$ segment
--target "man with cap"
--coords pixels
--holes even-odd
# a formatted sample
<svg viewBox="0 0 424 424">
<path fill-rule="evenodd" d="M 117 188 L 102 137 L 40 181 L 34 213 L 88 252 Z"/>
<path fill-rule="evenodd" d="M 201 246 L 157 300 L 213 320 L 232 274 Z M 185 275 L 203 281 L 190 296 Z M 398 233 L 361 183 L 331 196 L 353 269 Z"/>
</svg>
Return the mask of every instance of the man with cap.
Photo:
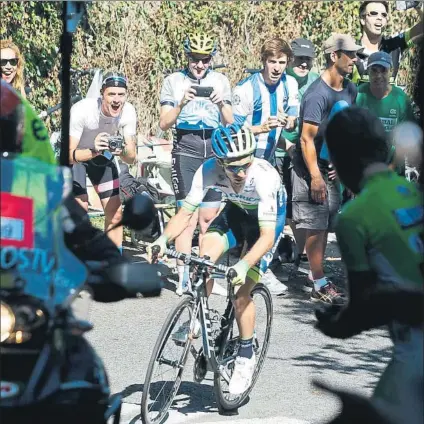
<svg viewBox="0 0 424 424">
<path fill-rule="evenodd" d="M 340 207 L 341 201 L 340 185 L 337 176 L 330 163 L 328 155 L 324 154 L 327 149 L 323 149 L 325 125 L 329 117 L 334 111 L 355 103 L 357 92 L 356 86 L 345 77 L 352 72 L 358 53 L 361 49 L 349 35 L 335 33 L 327 39 L 324 45 L 324 50 L 327 67 L 320 77 L 311 84 L 303 95 L 300 110 L 300 142 L 293 155 L 292 190 L 293 223 L 297 229 L 306 230 L 306 251 L 310 267 L 313 284 L 311 297 L 312 301 L 321 301 L 329 303 L 338 303 L 343 301 L 342 297 L 336 288 L 324 275 L 323 264 L 328 232 L 333 230 L 334 219 Z M 340 134 L 340 142 L 343 142 L 343 134 Z"/>
<path fill-rule="evenodd" d="M 391 132 L 395 126 L 402 122 L 414 119 L 412 106 L 412 102 L 404 91 L 398 87 L 390 84 L 390 78 L 393 66 L 392 56 L 385 52 L 381 51 L 372 54 L 368 60 L 368 66 L 369 82 L 361 85 L 358 89 L 357 105 L 368 109 L 376 115 L 382 122 L 386 132 Z"/>
<path fill-rule="evenodd" d="M 298 96 L 300 102 L 306 90 L 320 75 L 312 71 L 313 63 L 316 56 L 315 47 L 311 41 L 303 38 L 297 38 L 291 42 L 291 47 L 293 54 L 293 59 L 289 64 L 287 70 L 287 75 L 291 76 L 298 82 Z M 281 176 L 287 193 L 287 209 L 286 216 L 289 224 L 291 223 L 292 213 L 292 208 L 291 159 L 287 152 L 294 148 L 294 145 L 299 144 L 300 135 L 298 125 L 291 131 L 283 130 L 281 136 L 285 139 L 280 142 L 285 148 L 277 148 L 275 156 L 277 169 Z M 304 252 L 305 238 L 305 230 L 297 230 L 292 224 L 292 229 L 296 242 L 298 253 L 295 263 L 298 268 L 299 266 L 299 271 L 303 270 L 302 266 L 307 262 L 307 256 Z"/>
<path fill-rule="evenodd" d="M 406 121 L 415 121 L 411 100 L 405 92 L 397 86 L 390 84 L 391 75 L 393 68 L 392 56 L 385 52 L 381 51 L 372 54 L 368 60 L 368 68 L 369 82 L 360 85 L 358 89 L 357 105 L 367 109 L 380 119 L 386 131 L 390 132 L 399 124 Z M 404 161 L 402 160 L 396 167 L 399 174 L 404 175 Z"/>
<path fill-rule="evenodd" d="M 135 108 L 127 100 L 127 79 L 123 75 L 116 73 L 107 73 L 103 80 L 99 98 L 85 98 L 78 102 L 71 108 L 70 126 L 70 161 L 73 165 L 74 193 L 78 202 L 84 209 L 88 211 L 88 196 L 86 184 L 86 176 L 90 179 L 99 197 L 105 213 L 105 231 L 121 220 L 122 210 L 119 194 L 119 165 L 116 158 L 120 157 L 126 163 L 132 164 L 136 157 L 136 127 L 137 121 Z M 110 238 L 122 252 L 123 232 L 122 225 L 108 233 Z M 111 136 L 120 136 L 124 139 L 122 147 L 117 147 L 109 143 Z"/>
</svg>

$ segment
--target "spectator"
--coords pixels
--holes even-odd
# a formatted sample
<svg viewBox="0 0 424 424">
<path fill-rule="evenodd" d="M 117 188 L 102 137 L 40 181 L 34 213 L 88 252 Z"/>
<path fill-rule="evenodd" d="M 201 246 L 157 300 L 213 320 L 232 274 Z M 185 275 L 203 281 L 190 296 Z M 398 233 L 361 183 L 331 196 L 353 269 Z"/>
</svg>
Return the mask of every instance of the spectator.
<svg viewBox="0 0 424 424">
<path fill-rule="evenodd" d="M 1 78 L 11 85 L 20 93 L 23 98 L 26 98 L 24 76 L 24 69 L 25 61 L 17 45 L 10 39 L 0 40 L 1 68 Z"/>
<path fill-rule="evenodd" d="M 248 124 L 256 136 L 258 144 L 255 156 L 267 160 L 275 166 L 275 153 L 279 137 L 283 128 L 293 131 L 295 127 L 298 115 L 298 86 L 295 78 L 286 74 L 286 68 L 292 57 L 292 51 L 287 42 L 279 38 L 273 38 L 265 42 L 261 49 L 261 58 L 264 70 L 253 74 L 239 83 L 233 90 L 233 109 L 235 121 L 240 126 Z M 278 280 L 269 268 L 261 281 L 266 284 L 273 294 L 282 295 L 287 291 L 287 287 Z"/>
<path fill-rule="evenodd" d="M 391 78 L 391 83 L 394 83 L 399 69 L 402 53 L 408 48 L 415 39 L 423 33 L 423 29 L 422 14 L 420 22 L 413 27 L 395 36 L 389 37 L 384 36 L 383 33 L 389 21 L 389 1 L 364 1 L 359 8 L 359 17 L 362 33 L 360 43 L 364 48 L 354 70 L 353 77 L 353 82 L 364 82 L 368 81 L 367 63 L 367 57 L 373 53 L 379 51 L 383 51 L 390 54 L 392 57 L 393 66 Z"/>
<path fill-rule="evenodd" d="M 390 84 L 390 77 L 393 64 L 391 55 L 383 51 L 374 53 L 369 57 L 368 62 L 369 83 L 362 84 L 359 88 L 356 104 L 369 110 L 381 120 L 386 132 L 391 132 L 395 126 L 403 122 L 415 120 L 411 101 L 405 92 L 398 87 Z M 399 174 L 404 174 L 404 163 L 398 163 L 397 168 Z"/>
<path fill-rule="evenodd" d="M 307 269 L 307 256 L 304 252 L 305 240 L 305 230 L 297 230 L 291 221 L 292 215 L 291 159 L 287 151 L 293 148 L 293 144 L 298 146 L 300 137 L 297 125 L 293 131 L 283 130 L 281 134 L 285 141 L 285 149 L 277 148 L 276 153 L 276 161 L 277 169 L 281 176 L 287 193 L 287 221 L 291 226 L 296 241 L 296 245 L 298 254 L 295 260 L 295 264 L 300 271 L 304 271 L 304 265 Z M 287 74 L 295 78 L 298 84 L 298 89 L 299 101 L 301 101 L 303 95 L 312 82 L 319 78 L 318 74 L 312 71 L 313 63 L 316 56 L 315 47 L 310 40 L 299 38 L 292 41 L 291 46 L 293 54 L 293 61 L 290 62 L 287 69 Z M 310 286 L 305 286 L 308 290 Z"/>
<path fill-rule="evenodd" d="M 357 91 L 355 85 L 344 78 L 350 74 L 357 59 L 357 52 L 361 49 L 350 36 L 341 34 L 334 34 L 324 42 L 324 50 L 327 66 L 322 75 L 309 86 L 302 99 L 300 111 L 300 144 L 297 148 L 293 158 L 292 182 L 293 190 L 293 222 L 297 229 L 306 229 L 306 250 L 313 280 L 311 300 L 331 303 L 341 301 L 341 296 L 334 285 L 324 275 L 323 264 L 328 232 L 333 230 L 334 219 L 339 209 L 341 201 L 340 183 L 327 157 L 323 155 L 324 132 L 325 124 L 329 116 L 336 110 L 355 102 Z"/>
<path fill-rule="evenodd" d="M 101 96 L 97 98 L 85 98 L 73 105 L 71 109 L 70 126 L 70 162 L 73 163 L 74 193 L 77 200 L 85 210 L 88 210 L 88 197 L 86 183 L 87 175 L 91 181 L 99 197 L 105 213 L 105 231 L 121 220 L 122 210 L 119 192 L 119 172 L 117 160 L 117 156 L 127 163 L 133 163 L 136 156 L 136 112 L 133 106 L 127 101 L 127 80 L 123 75 L 115 73 L 107 73 L 104 78 L 100 92 Z M 123 232 L 122 225 L 108 232 L 109 236 L 122 252 Z M 109 146 L 109 136 L 122 136 L 124 140 L 123 148 L 113 148 Z"/>
<path fill-rule="evenodd" d="M 373 112 L 382 122 L 386 132 L 391 132 L 396 125 L 402 122 L 414 119 L 412 103 L 408 96 L 403 90 L 396 86 L 390 85 L 390 76 L 393 65 L 392 58 L 388 53 L 382 52 L 376 52 L 369 57 L 368 62 L 369 83 L 365 83 L 359 87 L 356 104 Z"/>
<path fill-rule="evenodd" d="M 225 125 L 233 122 L 233 116 L 231 106 L 231 88 L 228 78 L 224 75 L 211 69 L 211 61 L 217 50 L 216 41 L 206 33 L 189 34 L 184 43 L 184 48 L 188 62 L 185 70 L 173 73 L 164 80 L 160 98 L 160 128 L 165 131 L 173 127 L 175 129 L 172 156 L 172 180 L 178 207 L 182 205 L 191 187 L 194 174 L 206 159 L 212 157 L 211 142 L 212 131 L 219 126 L 221 122 Z M 195 229 L 198 221 L 200 229 L 199 244 L 209 225 L 218 212 L 221 202 L 221 193 L 213 190 L 208 190 L 198 211 L 193 214 L 190 224 L 175 240 L 176 250 L 185 253 L 190 253 Z M 181 262 L 177 264 L 179 279 L 177 294 L 181 294 L 188 289 L 189 267 Z M 195 87 L 207 90 L 211 89 L 210 93 L 198 95 Z M 216 283 L 214 290 L 221 290 L 219 294 L 226 295 L 227 291 Z"/>
</svg>

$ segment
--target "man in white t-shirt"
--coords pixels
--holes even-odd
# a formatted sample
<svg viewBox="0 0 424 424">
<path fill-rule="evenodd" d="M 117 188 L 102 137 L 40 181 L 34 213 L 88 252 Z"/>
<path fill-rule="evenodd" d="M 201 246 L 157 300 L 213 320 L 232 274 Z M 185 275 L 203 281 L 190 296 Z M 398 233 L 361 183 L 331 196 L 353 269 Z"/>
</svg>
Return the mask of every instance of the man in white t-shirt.
<svg viewBox="0 0 424 424">
<path fill-rule="evenodd" d="M 130 103 L 126 102 L 127 94 L 127 80 L 123 75 L 112 73 L 107 73 L 102 83 L 101 94 L 99 98 L 87 98 L 80 101 L 71 108 L 70 131 L 70 160 L 73 165 L 74 191 L 77 201 L 88 211 L 88 197 L 86 185 L 86 177 L 88 176 L 101 201 L 105 214 L 105 231 L 120 220 L 122 215 L 121 201 L 119 195 L 119 171 L 116 157 L 120 158 L 127 163 L 133 163 L 136 157 L 136 111 Z M 112 241 L 122 250 L 123 230 L 121 226 L 108 233 Z"/>
</svg>

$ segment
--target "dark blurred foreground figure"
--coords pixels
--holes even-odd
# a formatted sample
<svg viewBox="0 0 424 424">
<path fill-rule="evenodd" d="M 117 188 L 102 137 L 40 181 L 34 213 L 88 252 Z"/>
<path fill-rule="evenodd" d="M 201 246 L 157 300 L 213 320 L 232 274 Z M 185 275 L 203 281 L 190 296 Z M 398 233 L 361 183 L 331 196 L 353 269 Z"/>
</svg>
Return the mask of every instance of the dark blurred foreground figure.
<svg viewBox="0 0 424 424">
<path fill-rule="evenodd" d="M 424 270 L 423 211 L 422 194 L 417 185 L 407 181 L 388 168 L 387 162 L 390 152 L 390 145 L 380 120 L 362 108 L 350 107 L 336 114 L 326 128 L 326 138 L 332 161 L 343 184 L 356 194 L 356 198 L 346 204 L 338 218 L 336 232 L 343 260 L 347 268 L 349 284 L 349 303 L 341 308 L 333 306 L 317 312 L 317 328 L 329 337 L 348 338 L 370 328 L 388 325 L 393 345 L 392 358 L 380 379 L 370 402 L 355 395 L 341 394 L 345 410 L 333 423 L 357 422 L 422 424 L 424 419 L 423 400 L 423 280 Z M 342 142 L 339 136 L 343 131 L 345 135 Z"/>
</svg>

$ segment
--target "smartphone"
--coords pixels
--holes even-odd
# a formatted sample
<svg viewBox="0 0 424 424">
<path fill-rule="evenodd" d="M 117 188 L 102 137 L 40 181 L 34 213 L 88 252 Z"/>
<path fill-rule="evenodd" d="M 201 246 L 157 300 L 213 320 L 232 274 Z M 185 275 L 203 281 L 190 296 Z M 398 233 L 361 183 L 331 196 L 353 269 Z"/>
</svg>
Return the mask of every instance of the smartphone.
<svg viewBox="0 0 424 424">
<path fill-rule="evenodd" d="M 420 3 L 420 1 L 396 1 L 396 10 L 400 11 L 404 11 L 412 8 L 416 8 Z"/>
<path fill-rule="evenodd" d="M 213 91 L 213 87 L 200 86 L 196 85 L 197 86 L 191 86 L 196 92 L 196 96 L 199 97 L 204 97 L 209 98 Z"/>
</svg>

